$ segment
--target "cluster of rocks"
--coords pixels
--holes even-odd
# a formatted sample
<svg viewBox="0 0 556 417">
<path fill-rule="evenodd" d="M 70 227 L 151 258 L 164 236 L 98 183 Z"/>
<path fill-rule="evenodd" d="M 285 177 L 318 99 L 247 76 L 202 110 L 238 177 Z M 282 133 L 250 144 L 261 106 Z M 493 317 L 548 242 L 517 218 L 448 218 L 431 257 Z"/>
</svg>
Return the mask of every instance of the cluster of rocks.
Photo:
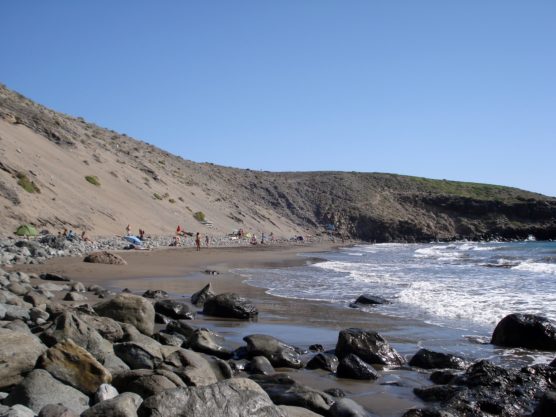
<svg viewBox="0 0 556 417">
<path fill-rule="evenodd" d="M 535 411 L 539 417 L 554 415 L 553 383 L 556 379 L 556 367 L 542 364 L 511 372 L 484 361 L 469 366 L 462 358 L 421 349 L 408 363 L 380 334 L 370 330 L 351 328 L 340 331 L 335 349 L 325 352 L 320 345 L 311 346 L 312 354 L 268 335 L 252 334 L 243 338 L 245 344 L 238 346 L 213 331 L 191 325 L 191 320 L 199 313 L 244 321 L 258 315 L 257 308 L 249 301 L 233 293 L 215 294 L 209 284 L 191 296 L 191 302 L 170 299 L 164 291 L 150 290 L 139 296 L 128 292 L 112 293 L 96 285 L 88 287 L 56 275 L 44 274 L 39 277 L 0 270 L 0 416 L 20 417 L 105 416 L 119 417 L 178 416 L 196 417 L 215 416 L 266 417 L 371 417 L 369 413 L 339 390 L 320 391 L 299 383 L 275 368 L 322 369 L 340 378 L 375 381 L 384 368 L 397 367 L 431 369 L 431 379 L 436 385 L 414 390 L 417 397 L 437 405 L 428 408 L 408 410 L 406 416 L 495 415 L 508 416 L 527 415 Z M 519 326 L 528 339 L 536 338 L 548 343 L 554 341 L 554 328 L 548 323 L 536 321 L 528 316 L 519 316 L 507 321 L 495 334 L 496 341 Z"/>
<path fill-rule="evenodd" d="M 19 264 L 40 264 L 45 262 L 48 258 L 74 256 L 85 256 L 89 253 L 116 250 L 136 249 L 133 245 L 125 239 L 116 236 L 112 237 L 100 238 L 93 240 L 83 240 L 77 237 L 70 241 L 64 237 L 50 234 L 42 234 L 37 237 L 28 239 L 16 238 L 0 238 L 0 265 Z M 150 236 L 141 243 L 140 249 L 151 249 L 175 246 L 173 236 Z M 232 239 L 228 236 L 211 236 L 209 246 L 213 247 L 250 246 L 249 239 Z M 276 239 L 272 241 L 266 241 L 264 245 L 301 245 L 306 242 Z M 187 236 L 180 239 L 179 247 L 195 247 L 194 237 Z"/>
</svg>

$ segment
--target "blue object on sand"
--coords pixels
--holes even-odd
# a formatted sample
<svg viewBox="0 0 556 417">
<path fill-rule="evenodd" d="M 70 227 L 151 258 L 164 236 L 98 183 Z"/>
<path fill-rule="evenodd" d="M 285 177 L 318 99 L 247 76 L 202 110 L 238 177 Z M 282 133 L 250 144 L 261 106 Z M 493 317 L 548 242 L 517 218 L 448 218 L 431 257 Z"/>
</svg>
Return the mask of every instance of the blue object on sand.
<svg viewBox="0 0 556 417">
<path fill-rule="evenodd" d="M 135 245 L 141 245 L 142 243 L 142 242 L 138 237 L 134 236 L 124 236 L 124 239 L 131 243 Z"/>
</svg>

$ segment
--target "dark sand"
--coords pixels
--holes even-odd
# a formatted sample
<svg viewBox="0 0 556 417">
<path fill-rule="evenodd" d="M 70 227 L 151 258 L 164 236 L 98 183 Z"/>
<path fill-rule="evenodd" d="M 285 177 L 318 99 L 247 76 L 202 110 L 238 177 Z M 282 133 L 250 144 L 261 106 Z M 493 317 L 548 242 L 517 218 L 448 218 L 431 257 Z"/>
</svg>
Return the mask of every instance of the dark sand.
<svg viewBox="0 0 556 417">
<path fill-rule="evenodd" d="M 269 334 L 306 350 L 310 344 L 320 343 L 327 349 L 334 349 L 339 329 L 351 327 L 369 328 L 386 335 L 387 339 L 404 355 L 409 356 L 419 349 L 413 336 L 404 334 L 413 324 L 407 321 L 322 302 L 281 298 L 266 294 L 265 289 L 253 287 L 243 283 L 244 277 L 230 270 L 241 268 L 273 268 L 297 266 L 318 261 L 318 252 L 336 249 L 332 244 L 308 246 L 265 246 L 203 249 L 199 253 L 190 248 L 167 249 L 150 251 L 127 251 L 118 253 L 129 263 L 124 266 L 89 264 L 82 262 L 81 258 L 55 258 L 42 265 L 17 266 L 17 270 L 32 273 L 50 272 L 63 275 L 87 285 L 98 284 L 107 288 L 119 289 L 127 288 L 140 294 L 147 289 L 160 289 L 171 293 L 174 298 L 184 298 L 188 301 L 191 294 L 211 282 L 216 293 L 233 291 L 253 301 L 260 311 L 257 321 L 244 321 L 219 319 L 198 314 L 192 324 L 212 329 L 223 335 L 232 345 L 241 346 L 243 336 L 255 333 Z M 338 387 L 348 392 L 349 396 L 377 415 L 388 417 L 399 416 L 410 407 L 423 405 L 411 391 L 415 387 L 429 384 L 428 375 L 406 370 L 384 370 L 377 381 L 367 382 L 339 379 L 321 370 L 300 370 L 282 369 L 298 381 L 318 389 Z M 217 271 L 218 275 L 206 274 L 206 270 Z M 415 326 L 423 327 L 422 323 L 414 322 Z"/>
</svg>

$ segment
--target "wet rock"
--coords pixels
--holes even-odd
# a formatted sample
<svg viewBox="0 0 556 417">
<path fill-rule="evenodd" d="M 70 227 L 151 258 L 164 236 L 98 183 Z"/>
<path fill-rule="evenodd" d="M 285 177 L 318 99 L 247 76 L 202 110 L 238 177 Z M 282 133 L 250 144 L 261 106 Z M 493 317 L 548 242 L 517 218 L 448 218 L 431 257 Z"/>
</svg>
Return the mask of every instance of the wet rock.
<svg viewBox="0 0 556 417">
<path fill-rule="evenodd" d="M 321 391 L 297 383 L 287 375 L 283 374 L 275 374 L 273 375 L 254 375 L 250 377 L 263 388 L 275 404 L 280 405 L 288 405 L 302 407 L 323 415 L 327 415 L 330 408 L 335 401 L 331 396 Z"/>
<path fill-rule="evenodd" d="M 548 391 L 543 394 L 540 400 L 538 405 L 534 413 L 534 417 L 552 417 L 556 416 L 556 391 Z"/>
<path fill-rule="evenodd" d="M 110 383 L 112 377 L 109 371 L 105 368 L 88 352 L 76 344 L 70 338 L 57 344 L 46 351 L 41 357 L 38 362 L 39 367 L 46 369 L 50 374 L 59 380 L 72 386 L 87 394 L 94 394 L 101 384 Z"/>
<path fill-rule="evenodd" d="M 245 371 L 251 374 L 255 374 L 270 375 L 275 373 L 275 369 L 267 358 L 263 356 L 256 356 L 249 362 L 245 366 Z"/>
<path fill-rule="evenodd" d="M 193 387 L 179 388 L 162 392 L 145 400 L 137 412 L 140 417 L 195 417 L 218 416 L 251 417 L 287 417 L 286 413 L 274 405 L 266 393 L 255 382 L 242 378 L 237 378 L 202 387 Z"/>
<path fill-rule="evenodd" d="M 266 357 L 274 367 L 284 367 L 299 368 L 303 367 L 299 349 L 271 336 L 258 334 L 255 334 L 244 337 L 243 339 L 247 344 L 247 352 L 249 357 L 262 356 Z"/>
<path fill-rule="evenodd" d="M 337 377 L 342 378 L 365 380 L 376 380 L 379 376 L 372 366 L 364 361 L 356 355 L 352 354 L 349 354 L 342 358 L 339 362 L 336 373 Z"/>
<path fill-rule="evenodd" d="M 212 288 L 211 283 L 209 283 L 199 291 L 194 293 L 191 297 L 191 301 L 194 305 L 199 306 L 203 306 L 207 299 L 211 298 L 217 295 L 212 291 Z"/>
<path fill-rule="evenodd" d="M 190 320 L 194 318 L 194 313 L 190 310 L 189 306 L 185 303 L 173 300 L 160 300 L 155 303 L 154 307 L 156 312 L 173 319 L 190 319 Z"/>
<path fill-rule="evenodd" d="M 556 328 L 555 324 L 546 318 L 540 316 L 529 314 L 510 314 L 502 319 L 497 325 L 493 333 L 491 341 L 492 344 L 505 347 L 518 347 L 543 350 L 556 351 Z"/>
<path fill-rule="evenodd" d="M 248 319 L 258 315 L 258 311 L 252 303 L 245 299 L 234 293 L 225 293 L 214 296 L 205 301 L 203 308 L 203 314 L 211 316 L 244 319 Z"/>
<path fill-rule="evenodd" d="M 446 411 L 433 409 L 411 409 L 404 413 L 402 417 L 460 417 L 460 416 Z"/>
<path fill-rule="evenodd" d="M 188 341 L 188 345 L 190 349 L 200 352 L 215 356 L 222 359 L 229 359 L 232 355 L 232 351 L 224 346 L 224 338 L 221 336 L 207 329 L 196 329 L 192 334 Z"/>
<path fill-rule="evenodd" d="M 310 345 L 308 349 L 310 350 L 308 351 L 319 352 L 324 352 L 324 347 L 320 344 L 312 344 L 314 345 Z"/>
<path fill-rule="evenodd" d="M 114 386 L 105 383 L 100 385 L 94 395 L 95 403 L 108 400 L 114 398 L 119 395 L 118 391 Z"/>
<path fill-rule="evenodd" d="M 177 333 L 183 335 L 187 340 L 191 337 L 196 328 L 184 320 L 172 320 L 166 327 L 166 331 L 170 333 Z"/>
<path fill-rule="evenodd" d="M 87 297 L 79 292 L 72 291 L 67 293 L 66 294 L 63 299 L 66 301 L 86 301 L 87 299 Z"/>
<path fill-rule="evenodd" d="M 371 413 L 367 411 L 360 405 L 354 401 L 348 398 L 342 398 L 334 403 L 331 407 L 329 411 L 329 417 L 374 417 Z"/>
<path fill-rule="evenodd" d="M 382 297 L 373 295 L 371 294 L 364 294 L 360 296 L 354 301 L 354 302 L 350 304 L 350 307 L 358 307 L 362 305 L 373 305 L 390 304 L 390 301 Z"/>
<path fill-rule="evenodd" d="M 185 386 L 185 383 L 175 374 L 169 371 L 163 370 L 156 370 L 138 369 L 124 372 L 114 377 L 113 385 L 120 391 L 126 391 L 135 393 L 145 398 L 155 395 L 162 391 L 179 387 Z"/>
<path fill-rule="evenodd" d="M 44 280 L 53 281 L 58 281 L 67 282 L 72 281 L 68 278 L 60 275 L 48 273 L 43 273 L 39 275 L 40 279 Z"/>
<path fill-rule="evenodd" d="M 334 354 L 330 353 L 325 353 L 323 352 L 316 355 L 307 363 L 306 368 L 309 369 L 322 369 L 333 373 L 336 372 L 339 362 L 338 358 Z"/>
<path fill-rule="evenodd" d="M 81 417 L 137 417 L 137 411 L 143 400 L 139 395 L 129 392 L 125 392 L 115 397 L 115 398 L 100 402 L 96 404 L 81 414 Z"/>
<path fill-rule="evenodd" d="M 420 349 L 412 358 L 409 363 L 410 366 L 418 367 L 424 369 L 465 369 L 466 365 L 465 361 L 463 359 L 450 354 L 435 352 L 425 349 Z"/>
<path fill-rule="evenodd" d="M 351 353 L 355 354 L 364 361 L 370 364 L 395 365 L 402 365 L 404 362 L 403 358 L 390 346 L 382 336 L 375 332 L 356 328 L 351 328 L 340 331 L 336 348 L 336 355 L 341 359 Z"/>
<path fill-rule="evenodd" d="M 15 331 L 4 328 L 0 328 L 0 389 L 5 388 L 23 381 L 23 375 L 32 370 L 35 366 L 37 360 L 47 348 L 37 337 L 28 332 Z"/>
<path fill-rule="evenodd" d="M 171 322 L 172 320 L 172 319 L 164 315 L 159 313 L 155 313 L 155 323 L 160 324 L 167 324 Z"/>
<path fill-rule="evenodd" d="M 433 372 L 430 376 L 430 379 L 433 383 L 438 384 L 444 385 L 445 384 L 449 384 L 453 381 L 456 376 L 453 372 L 447 371 L 441 370 L 443 371 L 437 371 Z"/>
<path fill-rule="evenodd" d="M 120 322 L 131 324 L 144 334 L 149 335 L 153 335 L 154 325 L 154 320 L 155 312 L 151 303 L 142 297 L 131 294 L 122 293 L 110 300 L 98 304 L 94 306 L 95 312 L 101 316 L 109 317 Z"/>
<path fill-rule="evenodd" d="M 84 257 L 84 262 L 91 263 L 105 264 L 116 265 L 127 265 L 127 263 L 121 256 L 106 251 L 94 252 Z"/>
<path fill-rule="evenodd" d="M 62 405 L 56 404 L 46 404 L 40 411 L 38 416 L 41 417 L 79 417 L 79 414 L 68 408 Z"/>
<path fill-rule="evenodd" d="M 9 405 L 21 404 L 32 409 L 35 413 L 39 413 L 42 408 L 48 404 L 60 404 L 80 414 L 88 408 L 89 398 L 78 390 L 62 383 L 53 378 L 47 371 L 40 369 L 35 369 L 27 375 L 24 380 L 13 388 L 9 396 L 4 400 L 4 404 Z"/>
<path fill-rule="evenodd" d="M 415 388 L 413 391 L 417 397 L 421 399 L 426 402 L 442 401 L 446 401 L 452 398 L 460 391 L 464 390 L 465 387 L 450 385 L 441 385 L 439 386 L 435 386 L 423 388 Z"/>
<path fill-rule="evenodd" d="M 168 297 L 168 293 L 166 291 L 149 289 L 142 294 L 142 296 L 146 298 L 159 299 Z"/>
</svg>

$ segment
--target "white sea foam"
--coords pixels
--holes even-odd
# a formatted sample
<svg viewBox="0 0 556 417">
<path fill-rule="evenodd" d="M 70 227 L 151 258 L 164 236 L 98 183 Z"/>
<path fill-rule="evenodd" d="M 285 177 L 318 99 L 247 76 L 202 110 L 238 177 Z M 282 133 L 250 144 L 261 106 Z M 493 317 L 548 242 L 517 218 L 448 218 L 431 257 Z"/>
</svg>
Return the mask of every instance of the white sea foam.
<svg viewBox="0 0 556 417">
<path fill-rule="evenodd" d="M 538 273 L 556 275 L 556 264 L 550 263 L 545 263 L 529 261 L 525 261 L 511 268 L 515 270 L 529 271 Z"/>
</svg>

